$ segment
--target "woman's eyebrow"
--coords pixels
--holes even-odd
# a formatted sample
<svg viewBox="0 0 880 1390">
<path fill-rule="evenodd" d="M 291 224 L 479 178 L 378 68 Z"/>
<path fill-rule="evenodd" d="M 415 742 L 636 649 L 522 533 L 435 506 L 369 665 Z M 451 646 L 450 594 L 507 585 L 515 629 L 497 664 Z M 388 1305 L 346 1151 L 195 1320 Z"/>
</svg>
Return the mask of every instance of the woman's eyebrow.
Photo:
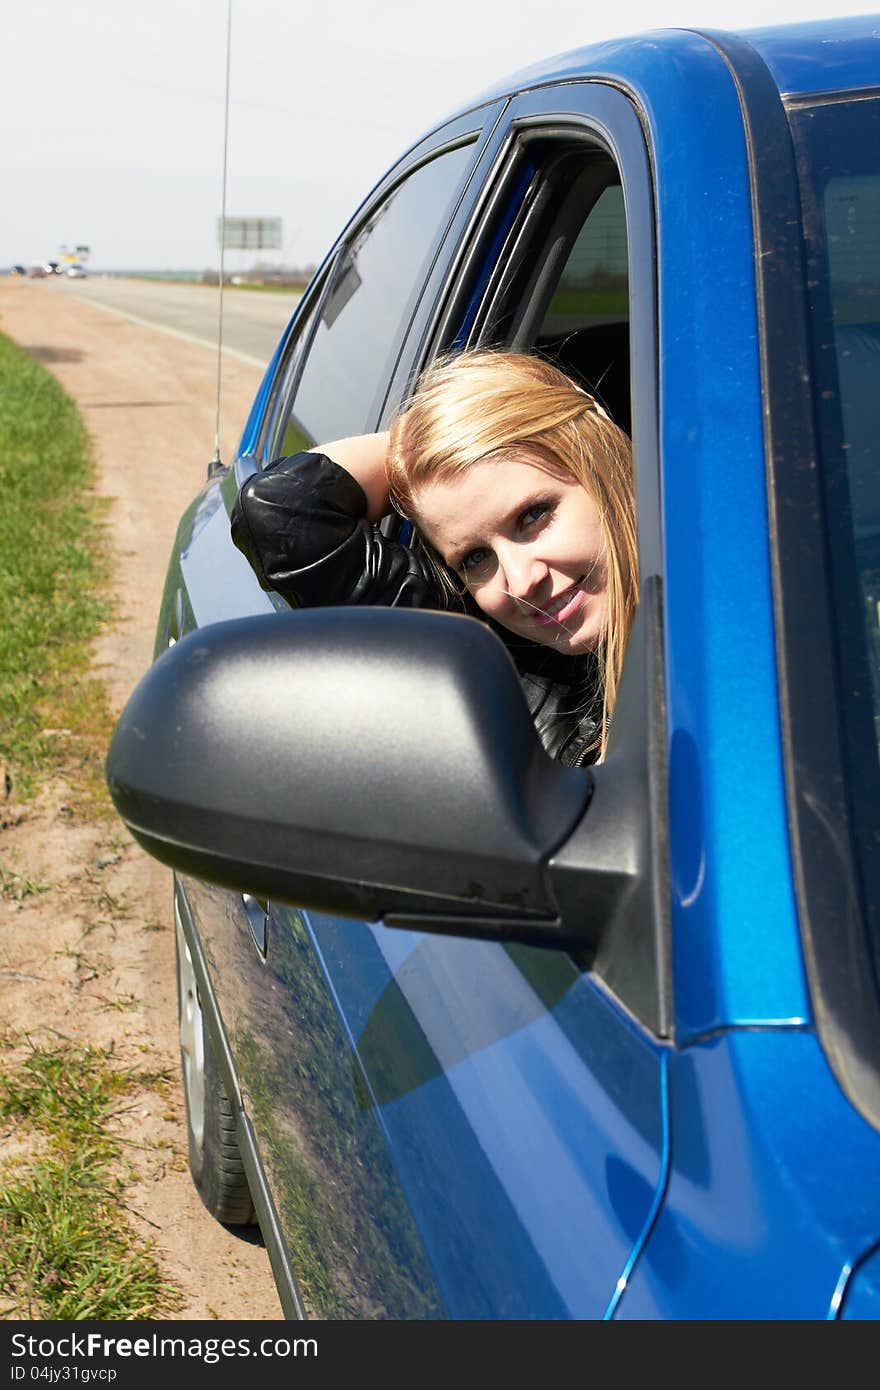
<svg viewBox="0 0 880 1390">
<path fill-rule="evenodd" d="M 518 520 L 522 513 L 539 502 L 546 500 L 547 489 L 538 488 L 530 489 L 525 496 L 512 501 L 503 513 L 498 524 L 503 528 L 510 526 Z M 450 555 L 444 558 L 448 568 L 456 569 L 473 549 L 492 549 L 487 541 L 477 536 L 473 536 L 465 541 L 461 541 L 453 547 Z"/>
<path fill-rule="evenodd" d="M 486 548 L 485 543 L 477 539 L 469 539 L 458 544 L 453 548 L 450 554 L 445 557 L 445 562 L 450 568 L 454 569 L 458 568 L 465 558 L 475 549 Z"/>
</svg>

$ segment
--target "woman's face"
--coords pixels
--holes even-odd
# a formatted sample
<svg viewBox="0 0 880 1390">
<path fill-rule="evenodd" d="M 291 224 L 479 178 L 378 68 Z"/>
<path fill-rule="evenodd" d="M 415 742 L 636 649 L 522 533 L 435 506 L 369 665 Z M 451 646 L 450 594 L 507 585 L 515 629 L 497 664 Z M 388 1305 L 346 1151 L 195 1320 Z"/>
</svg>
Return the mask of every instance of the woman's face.
<svg viewBox="0 0 880 1390">
<path fill-rule="evenodd" d="M 584 487 L 570 476 L 552 471 L 543 460 L 525 450 L 514 450 L 475 464 L 454 478 L 425 483 L 414 497 L 418 525 L 449 567 L 461 578 L 482 610 L 513 633 L 571 655 L 580 655 L 596 647 L 604 628 L 607 607 L 605 548 L 598 509 Z"/>
</svg>

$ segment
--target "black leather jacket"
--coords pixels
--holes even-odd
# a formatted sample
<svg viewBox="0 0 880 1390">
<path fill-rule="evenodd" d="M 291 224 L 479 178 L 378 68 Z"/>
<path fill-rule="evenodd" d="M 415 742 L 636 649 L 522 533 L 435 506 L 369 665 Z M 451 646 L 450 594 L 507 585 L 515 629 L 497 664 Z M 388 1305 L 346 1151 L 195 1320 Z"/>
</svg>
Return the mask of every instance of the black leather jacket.
<svg viewBox="0 0 880 1390">
<path fill-rule="evenodd" d="M 367 500 L 359 484 L 348 472 L 324 455 L 306 452 L 277 460 L 246 480 L 239 492 L 231 516 L 232 539 L 251 564 L 263 589 L 276 591 L 294 607 L 360 604 L 451 609 L 487 619 L 468 597 L 459 600 L 444 590 L 419 552 L 387 536 L 366 518 Z M 521 638 L 490 622 L 509 650 L 519 672 L 527 702 L 546 752 L 568 765 L 587 763 L 595 759 L 600 698 L 596 661 L 592 656 L 572 658 Z"/>
</svg>

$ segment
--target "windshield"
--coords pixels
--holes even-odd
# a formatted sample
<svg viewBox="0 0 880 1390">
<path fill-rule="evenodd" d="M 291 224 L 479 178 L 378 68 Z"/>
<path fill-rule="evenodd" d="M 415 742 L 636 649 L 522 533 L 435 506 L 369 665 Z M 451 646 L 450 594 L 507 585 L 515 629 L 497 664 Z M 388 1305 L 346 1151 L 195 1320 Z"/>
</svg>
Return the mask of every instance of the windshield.
<svg viewBox="0 0 880 1390">
<path fill-rule="evenodd" d="M 880 854 L 877 847 L 880 818 L 880 461 L 877 440 L 880 411 L 880 98 L 877 94 L 837 97 L 790 111 L 802 197 L 820 467 L 825 507 L 825 549 L 832 590 L 839 704 L 842 719 L 848 796 L 858 845 L 865 910 L 873 928 L 875 972 L 880 958 Z"/>
</svg>

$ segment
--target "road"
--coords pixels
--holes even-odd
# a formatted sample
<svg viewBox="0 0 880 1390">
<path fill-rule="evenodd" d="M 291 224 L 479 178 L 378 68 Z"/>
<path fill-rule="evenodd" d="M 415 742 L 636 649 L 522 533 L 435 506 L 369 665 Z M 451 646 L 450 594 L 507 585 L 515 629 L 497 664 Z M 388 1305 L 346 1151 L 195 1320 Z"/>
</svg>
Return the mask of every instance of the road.
<svg viewBox="0 0 880 1390">
<path fill-rule="evenodd" d="M 216 350 L 218 327 L 218 288 L 209 286 L 168 283 L 161 281 L 95 276 L 83 280 L 57 279 L 39 282 L 46 293 L 74 295 L 94 305 L 120 315 L 134 322 L 153 327 Z M 298 301 L 297 294 L 252 291 L 226 286 L 223 298 L 223 352 L 251 365 L 265 366 L 276 346 L 280 336 Z"/>
</svg>

